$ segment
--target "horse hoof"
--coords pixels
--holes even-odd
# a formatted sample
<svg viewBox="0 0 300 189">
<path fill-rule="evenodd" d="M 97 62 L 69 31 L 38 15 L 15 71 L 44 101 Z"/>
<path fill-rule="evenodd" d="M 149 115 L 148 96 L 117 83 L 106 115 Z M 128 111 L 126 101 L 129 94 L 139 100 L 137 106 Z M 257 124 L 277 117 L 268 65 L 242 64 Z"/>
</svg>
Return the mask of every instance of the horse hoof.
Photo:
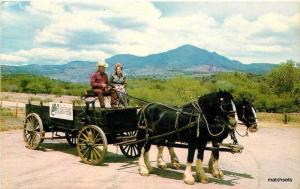
<svg viewBox="0 0 300 189">
<path fill-rule="evenodd" d="M 210 179 L 205 175 L 201 177 L 198 173 L 197 175 L 198 181 L 204 184 L 207 184 L 208 183 L 208 179 Z"/>
<path fill-rule="evenodd" d="M 200 182 L 204 184 L 207 184 L 209 179 L 207 176 L 203 176 L 205 177 L 200 178 Z"/>
<path fill-rule="evenodd" d="M 159 163 L 157 164 L 158 168 L 165 169 L 167 168 L 167 164 L 165 163 Z"/>
<path fill-rule="evenodd" d="M 222 179 L 223 179 L 224 175 L 224 174 L 220 169 L 219 172 L 219 178 Z"/>
<path fill-rule="evenodd" d="M 218 172 L 213 172 L 212 175 L 213 177 L 218 178 L 219 178 L 219 176 Z"/>
<path fill-rule="evenodd" d="M 180 164 L 178 163 L 173 163 L 172 166 L 173 169 L 178 170 L 180 168 Z"/>
<path fill-rule="evenodd" d="M 158 165 L 158 168 L 165 169 L 167 168 L 167 165 Z"/>
<path fill-rule="evenodd" d="M 147 171 L 140 171 L 140 175 L 143 176 L 149 176 L 149 172 Z"/>
<path fill-rule="evenodd" d="M 185 183 L 189 185 L 194 185 L 195 184 L 195 180 L 193 176 L 184 176 L 183 180 L 184 182 Z"/>
<path fill-rule="evenodd" d="M 147 168 L 143 166 L 143 167 L 140 168 L 139 173 L 141 176 L 149 176 L 149 171 L 150 170 L 146 169 Z"/>
<path fill-rule="evenodd" d="M 207 184 L 208 182 L 208 180 L 203 179 L 199 181 L 203 184 Z"/>
<path fill-rule="evenodd" d="M 221 179 L 223 178 L 223 173 L 221 174 L 217 172 L 215 172 L 211 175 L 213 175 L 213 177 Z"/>
</svg>

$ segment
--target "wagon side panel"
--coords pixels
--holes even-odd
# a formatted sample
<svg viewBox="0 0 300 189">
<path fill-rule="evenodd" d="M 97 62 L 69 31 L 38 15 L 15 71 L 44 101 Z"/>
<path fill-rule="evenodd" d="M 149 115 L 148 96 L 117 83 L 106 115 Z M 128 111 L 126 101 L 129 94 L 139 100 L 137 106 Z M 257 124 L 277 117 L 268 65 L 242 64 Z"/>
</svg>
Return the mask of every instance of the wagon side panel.
<svg viewBox="0 0 300 189">
<path fill-rule="evenodd" d="M 118 109 L 110 111 L 106 111 L 105 114 L 105 124 L 108 130 L 107 132 L 111 134 L 120 133 L 129 131 L 133 131 L 137 129 L 137 109 L 133 108 L 129 108 L 131 109 Z"/>
</svg>

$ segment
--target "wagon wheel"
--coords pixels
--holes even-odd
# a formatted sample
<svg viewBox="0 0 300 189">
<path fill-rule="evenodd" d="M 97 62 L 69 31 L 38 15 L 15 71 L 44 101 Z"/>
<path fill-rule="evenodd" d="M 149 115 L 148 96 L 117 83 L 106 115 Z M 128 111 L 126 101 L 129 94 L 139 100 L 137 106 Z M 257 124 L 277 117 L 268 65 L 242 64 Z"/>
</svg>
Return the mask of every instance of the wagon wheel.
<svg viewBox="0 0 300 189">
<path fill-rule="evenodd" d="M 43 142 L 45 134 L 43 130 L 43 126 L 42 121 L 38 114 L 34 113 L 29 113 L 31 114 L 28 114 L 25 120 L 23 132 L 23 137 L 27 148 L 33 149 L 37 149 L 42 142 Z"/>
<path fill-rule="evenodd" d="M 99 164 L 104 160 L 107 150 L 107 140 L 105 134 L 102 130 L 102 129 L 95 125 L 90 125 L 83 127 L 79 133 L 77 140 L 77 152 L 84 163 L 90 164 L 93 165 Z"/>
<path fill-rule="evenodd" d="M 76 146 L 77 142 L 77 138 L 76 134 L 67 132 L 65 133 L 66 139 L 71 146 Z"/>
<path fill-rule="evenodd" d="M 138 145 L 136 144 L 130 144 L 128 145 L 120 145 L 121 152 L 127 157 L 130 158 L 135 158 L 140 156 L 140 150 L 138 149 Z M 126 136 L 132 136 L 136 137 L 137 133 L 137 131 L 132 131 L 128 132 L 124 132 L 123 135 Z"/>
</svg>

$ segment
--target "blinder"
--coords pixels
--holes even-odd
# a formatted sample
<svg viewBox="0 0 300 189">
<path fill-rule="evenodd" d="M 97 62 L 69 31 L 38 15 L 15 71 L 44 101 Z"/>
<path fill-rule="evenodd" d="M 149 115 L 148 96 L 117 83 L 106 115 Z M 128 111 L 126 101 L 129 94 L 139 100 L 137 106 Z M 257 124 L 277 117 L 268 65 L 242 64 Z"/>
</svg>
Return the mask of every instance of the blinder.
<svg viewBox="0 0 300 189">
<path fill-rule="evenodd" d="M 235 108 L 234 108 L 233 104 L 232 104 L 233 103 L 231 99 L 231 103 L 233 108 L 233 110 L 226 111 L 224 108 L 224 98 L 220 98 L 220 107 L 221 111 L 227 115 L 228 116 L 235 116 L 236 112 Z"/>
</svg>

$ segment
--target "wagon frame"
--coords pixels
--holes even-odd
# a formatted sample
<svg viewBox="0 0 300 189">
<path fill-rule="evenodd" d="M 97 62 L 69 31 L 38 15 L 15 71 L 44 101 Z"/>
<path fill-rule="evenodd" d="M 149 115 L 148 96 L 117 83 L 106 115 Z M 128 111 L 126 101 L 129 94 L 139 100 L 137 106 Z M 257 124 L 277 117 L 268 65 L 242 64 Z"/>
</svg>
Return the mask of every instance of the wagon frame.
<svg viewBox="0 0 300 189">
<path fill-rule="evenodd" d="M 140 154 L 137 144 L 117 144 L 136 138 L 137 130 L 137 111 L 139 107 L 111 108 L 102 109 L 95 106 L 95 99 L 92 101 L 85 101 L 85 107 L 72 105 L 73 116 L 72 120 L 54 118 L 50 114 L 50 106 L 45 105 L 41 102 L 39 105 L 35 105 L 30 102 L 26 105 L 26 117 L 24 123 L 23 135 L 26 146 L 31 149 L 37 149 L 44 140 L 45 139 L 66 139 L 71 146 L 76 146 L 78 154 L 84 163 L 91 164 L 99 164 L 104 160 L 107 150 L 107 145 L 110 144 L 118 145 L 121 151 L 126 157 L 133 158 L 138 157 Z M 52 133 L 52 137 L 46 137 L 46 133 Z M 56 133 L 63 132 L 66 136 L 61 136 Z"/>
</svg>

